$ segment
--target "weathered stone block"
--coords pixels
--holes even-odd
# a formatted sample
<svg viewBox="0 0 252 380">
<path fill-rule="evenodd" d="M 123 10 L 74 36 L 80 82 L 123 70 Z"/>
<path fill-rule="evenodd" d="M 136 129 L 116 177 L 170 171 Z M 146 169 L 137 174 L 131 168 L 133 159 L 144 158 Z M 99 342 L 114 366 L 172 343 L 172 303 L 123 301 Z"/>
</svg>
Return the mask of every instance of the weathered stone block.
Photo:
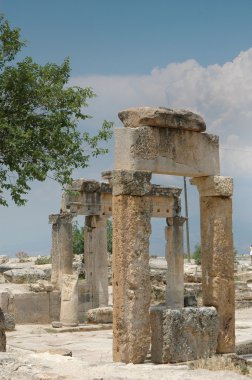
<svg viewBox="0 0 252 380">
<path fill-rule="evenodd" d="M 215 175 L 219 175 L 220 170 L 219 165 L 219 146 L 218 137 L 213 135 L 185 130 L 143 126 L 135 128 L 115 128 L 115 169 L 138 171 L 150 171 L 154 173 L 189 176 L 190 177 L 197 177 Z"/>
<path fill-rule="evenodd" d="M 83 178 L 80 178 L 73 181 L 72 182 L 70 188 L 71 191 L 84 192 L 95 192 L 100 189 L 100 184 L 98 181 L 94 180 L 87 180 Z"/>
<path fill-rule="evenodd" d="M 151 360 L 155 363 L 174 363 L 210 357 L 215 354 L 217 345 L 218 327 L 218 316 L 215 307 L 190 308 L 192 307 L 174 310 L 162 306 L 157 306 L 152 308 L 150 313 L 151 319 Z"/>
<path fill-rule="evenodd" d="M 88 310 L 87 315 L 87 319 L 89 323 L 112 323 L 113 319 L 113 315 L 112 317 L 113 312 L 113 308 L 111 307 L 99 307 L 101 308 L 92 309 Z"/>
<path fill-rule="evenodd" d="M 226 197 L 231 197 L 233 193 L 233 179 L 232 177 L 220 176 L 210 176 L 206 177 L 194 178 L 190 180 L 191 184 L 197 186 L 201 197 L 219 196 Z"/>
<path fill-rule="evenodd" d="M 61 302 L 60 292 L 58 291 L 53 291 L 49 293 L 48 292 L 49 300 L 49 309 L 50 321 L 57 320 L 59 320 L 60 316 L 60 300 Z"/>
<path fill-rule="evenodd" d="M 6 350 L 6 342 L 5 325 L 5 319 L 4 314 L 1 308 L 0 309 L 0 352 L 5 352 Z"/>
<path fill-rule="evenodd" d="M 144 125 L 145 126 L 172 128 L 191 130 L 198 132 L 205 131 L 206 125 L 202 117 L 199 115 L 190 111 L 181 109 L 171 109 L 163 107 L 137 107 L 133 108 L 129 108 L 119 112 L 118 116 L 123 123 L 125 127 L 133 128 Z"/>
<path fill-rule="evenodd" d="M 9 291 L 5 290 L 0 292 L 0 307 L 4 312 L 8 312 L 9 311 L 9 307 L 10 303 L 11 293 Z"/>
<path fill-rule="evenodd" d="M 14 293 L 14 316 L 16 323 L 20 324 L 29 323 L 49 323 L 49 298 L 48 293 L 34 293 L 29 292 L 25 293 Z"/>
<path fill-rule="evenodd" d="M 37 282 L 35 281 L 40 280 L 42 279 L 45 280 L 51 278 L 49 277 L 47 272 L 41 269 L 31 268 L 24 268 L 22 269 L 14 269 L 4 272 L 4 278 L 9 282 L 19 284 L 32 282 L 31 283 Z"/>
<path fill-rule="evenodd" d="M 113 187 L 113 196 L 122 195 L 142 196 L 150 192 L 151 188 L 150 179 L 151 181 L 151 171 L 146 171 L 142 172 L 140 171 L 118 170 L 114 170 L 112 179 Z"/>
<path fill-rule="evenodd" d="M 61 322 L 57 321 L 52 321 L 52 324 L 51 324 L 53 328 L 62 328 L 63 326 L 63 324 Z"/>
<path fill-rule="evenodd" d="M 6 313 L 4 313 L 5 327 L 5 331 L 11 331 L 15 330 L 15 319 L 13 315 Z"/>
</svg>

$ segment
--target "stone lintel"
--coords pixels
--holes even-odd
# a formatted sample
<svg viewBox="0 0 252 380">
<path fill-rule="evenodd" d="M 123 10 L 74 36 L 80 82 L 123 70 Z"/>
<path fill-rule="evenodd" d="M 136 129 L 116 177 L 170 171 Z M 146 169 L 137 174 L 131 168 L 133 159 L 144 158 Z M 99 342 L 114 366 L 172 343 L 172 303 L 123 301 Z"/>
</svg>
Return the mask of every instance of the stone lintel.
<svg viewBox="0 0 252 380">
<path fill-rule="evenodd" d="M 147 194 L 153 196 L 160 196 L 175 197 L 179 197 L 182 191 L 182 188 L 160 186 L 162 185 L 151 184 L 150 189 Z M 71 200 L 76 198 L 80 195 L 78 193 L 93 193 L 93 192 L 97 193 L 101 193 L 112 194 L 112 187 L 109 183 L 101 182 L 99 188 L 98 188 L 94 191 L 93 189 L 89 190 L 90 189 L 79 190 L 75 190 L 72 188 L 70 189 L 70 193 L 67 197 Z M 79 192 L 76 194 L 71 194 L 71 191 L 74 191 Z"/>
<path fill-rule="evenodd" d="M 200 194 L 201 197 L 219 196 L 224 197 L 231 197 L 233 193 L 233 179 L 232 177 L 222 176 L 208 176 L 206 177 L 200 177 L 191 179 L 190 182 L 192 185 L 196 185 Z"/>
<path fill-rule="evenodd" d="M 113 177 L 112 181 L 113 187 L 113 195 L 115 196 L 122 195 L 143 196 L 149 193 L 151 189 L 151 184 L 150 182 L 152 173 L 149 171 L 141 171 L 119 170 L 113 170 Z"/>
<path fill-rule="evenodd" d="M 171 109 L 163 107 L 135 107 L 133 108 L 129 108 L 119 112 L 118 116 L 123 123 L 125 127 L 136 128 L 134 127 L 144 126 L 170 128 L 182 129 L 186 130 L 190 130 L 198 132 L 203 132 L 206 128 L 205 122 L 201 116 L 197 114 L 187 110 L 179 109 Z"/>
<path fill-rule="evenodd" d="M 100 182 L 99 188 L 95 191 L 89 187 L 85 191 L 79 190 L 65 192 L 62 194 L 61 211 L 64 215 L 66 213 L 76 215 L 87 215 L 105 216 L 110 217 L 112 213 L 112 183 Z M 181 208 L 180 196 L 182 189 L 175 187 L 168 187 L 154 184 L 150 184 L 149 191 L 144 194 L 144 196 L 148 196 L 152 198 L 153 206 L 153 210 L 152 217 L 170 217 L 180 214 Z M 107 174 L 111 176 L 112 174 Z M 105 172 L 109 173 L 113 172 Z M 79 186 L 80 190 L 81 186 Z M 91 189 L 91 191 L 87 190 Z"/>
<path fill-rule="evenodd" d="M 205 133 L 198 133 L 186 130 L 142 126 L 136 128 L 115 128 L 115 169 L 135 171 L 150 171 L 154 173 L 161 174 L 178 175 L 190 177 L 198 177 L 214 175 L 219 175 L 220 171 L 219 162 L 219 143 L 218 136 Z"/>
<path fill-rule="evenodd" d="M 100 182 L 95 180 L 87 180 L 83 178 L 79 178 L 79 179 L 74 180 L 70 186 L 68 187 L 68 191 L 71 192 L 71 191 L 91 193 L 97 192 L 101 192 L 102 188 L 103 190 L 103 192 L 111 192 L 109 184 L 104 182 Z"/>
<path fill-rule="evenodd" d="M 75 215 L 72 213 L 62 213 L 60 214 L 50 214 L 49 217 L 49 224 L 58 224 L 71 223 L 73 218 Z"/>
<path fill-rule="evenodd" d="M 178 197 L 179 197 L 182 191 L 182 188 L 170 187 L 166 187 L 158 185 L 153 184 L 151 187 L 150 191 L 148 194 L 148 195 L 157 196 Z"/>
<path fill-rule="evenodd" d="M 102 178 L 110 183 L 112 179 L 112 171 L 110 170 L 106 171 L 103 171 L 101 174 Z"/>
</svg>

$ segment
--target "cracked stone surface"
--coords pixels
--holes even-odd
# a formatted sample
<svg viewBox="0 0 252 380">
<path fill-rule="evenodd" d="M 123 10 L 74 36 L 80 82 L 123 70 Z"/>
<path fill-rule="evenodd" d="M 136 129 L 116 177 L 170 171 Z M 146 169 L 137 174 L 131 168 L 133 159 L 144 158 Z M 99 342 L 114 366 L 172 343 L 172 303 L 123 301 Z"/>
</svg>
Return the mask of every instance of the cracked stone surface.
<svg viewBox="0 0 252 380">
<path fill-rule="evenodd" d="M 206 130 L 206 125 L 204 119 L 199 115 L 190 111 L 181 109 L 171 109 L 163 107 L 135 107 L 133 108 L 129 108 L 119 112 L 118 116 L 123 123 L 125 127 L 130 127 L 132 128 L 140 126 L 162 127 L 189 130 L 197 132 L 202 132 Z"/>
</svg>

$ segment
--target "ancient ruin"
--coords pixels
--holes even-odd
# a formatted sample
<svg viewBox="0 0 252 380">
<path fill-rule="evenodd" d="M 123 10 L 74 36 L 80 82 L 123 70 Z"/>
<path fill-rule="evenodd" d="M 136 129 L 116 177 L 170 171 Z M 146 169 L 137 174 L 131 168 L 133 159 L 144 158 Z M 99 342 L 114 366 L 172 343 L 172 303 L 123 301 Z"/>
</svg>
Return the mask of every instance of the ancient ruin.
<svg viewBox="0 0 252 380">
<path fill-rule="evenodd" d="M 118 114 L 125 127 L 115 129 L 116 152 L 115 167 L 112 180 L 113 184 L 113 294 L 114 298 L 113 327 L 114 334 L 113 351 L 115 361 L 139 363 L 144 361 L 148 351 L 150 339 L 149 333 L 150 327 L 150 280 L 148 256 L 152 201 L 148 195 L 152 173 L 179 175 L 193 177 L 192 183 L 196 185 L 200 193 L 201 221 L 203 292 L 203 306 L 214 306 L 218 314 L 219 324 L 215 323 L 218 333 L 217 353 L 235 352 L 234 319 L 234 290 L 231 199 L 233 189 L 231 177 L 220 177 L 218 137 L 205 133 L 205 123 L 201 117 L 188 111 L 179 111 L 162 108 L 141 107 L 124 110 Z M 168 247 L 172 243 L 171 249 L 167 249 L 168 270 L 170 277 L 167 284 L 166 305 L 152 312 L 162 314 L 173 307 L 183 320 L 180 325 L 184 325 L 181 280 L 183 276 L 182 252 L 179 242 L 181 219 L 170 221 L 168 217 L 168 225 L 173 231 L 167 234 Z M 162 335 L 151 342 L 159 344 L 173 327 L 173 323 L 177 323 L 178 318 L 168 318 L 168 322 L 161 316 L 152 319 L 152 333 Z M 169 356 L 161 352 L 159 361 L 169 360 Z M 190 353 L 190 358 L 199 358 L 197 350 Z M 179 355 L 171 360 L 176 362 L 181 360 Z M 160 323 L 166 323 L 166 328 L 160 328 Z M 194 337 L 188 344 L 192 347 Z M 198 313 L 205 313 L 202 309 Z M 156 352 L 158 347 L 153 347 Z M 163 346 L 167 348 L 167 342 Z M 152 360 L 157 361 L 156 357 Z"/>
<path fill-rule="evenodd" d="M 86 280 L 83 290 L 79 289 L 79 310 L 86 313 L 90 309 L 100 308 L 108 306 L 108 272 L 107 249 L 106 221 L 112 214 L 112 188 L 116 192 L 116 177 L 112 177 L 112 172 L 104 172 L 103 177 L 108 180 L 108 183 L 81 179 L 74 181 L 69 191 L 63 194 L 61 209 L 61 214 L 55 215 L 50 215 L 49 220 L 52 225 L 52 238 L 53 242 L 52 257 L 52 281 L 56 289 L 61 289 L 62 283 L 64 276 L 72 273 L 72 246 L 71 242 L 72 236 L 71 228 L 65 227 L 71 224 L 73 216 L 80 215 L 85 215 L 85 249 L 84 256 Z M 181 189 L 164 187 L 153 185 L 148 185 L 148 190 L 144 197 L 143 208 L 143 222 L 148 211 L 151 217 L 160 217 L 164 218 L 175 226 L 179 225 L 178 220 L 182 223 L 184 219 L 180 217 L 181 206 L 180 205 L 180 197 Z M 179 263 L 175 262 L 170 264 L 169 268 L 173 273 L 177 273 L 180 279 L 179 291 L 175 298 L 179 297 L 181 305 L 183 304 L 184 293 L 183 284 L 183 241 L 181 228 L 172 227 L 166 228 L 175 232 L 174 243 L 171 239 L 167 244 L 168 250 L 173 251 L 169 244 L 180 246 Z M 124 205 L 122 205 L 122 217 L 130 223 L 130 219 L 125 215 Z M 147 212 L 145 209 L 145 205 L 151 200 L 151 207 Z M 85 293 L 85 298 L 89 302 L 83 302 L 83 297 L 80 296 L 81 292 Z M 125 262 L 123 271 L 127 271 L 127 266 Z M 168 273 L 167 278 L 167 282 L 171 281 Z M 124 232 L 124 239 L 127 239 L 127 234 Z M 148 264 L 149 257 L 147 254 L 146 259 Z M 179 270 L 176 268 L 179 264 Z"/>
<path fill-rule="evenodd" d="M 234 317 L 235 303 L 232 227 L 232 204 L 233 178 L 220 176 L 218 137 L 205 133 L 206 125 L 200 116 L 188 111 L 159 108 L 141 107 L 123 110 L 119 115 L 124 127 L 115 129 L 115 170 L 103 173 L 103 182 L 84 179 L 74 180 L 68 191 L 63 194 L 60 213 L 48 216 L 52 227 L 52 257 L 51 272 L 45 277 L 36 267 L 36 276 L 41 276 L 38 282 L 31 282 L 25 290 L 3 286 L 0 296 L 0 308 L 15 316 L 17 323 L 53 323 L 54 327 L 67 326 L 74 327 L 86 321 L 107 323 L 112 321 L 112 308 L 109 304 L 109 283 L 106 224 L 108 218 L 113 217 L 113 244 L 112 267 L 113 301 L 113 361 L 128 363 L 144 363 L 151 345 L 151 359 L 153 363 L 172 363 L 209 357 L 217 353 L 231 353 L 235 351 Z M 197 186 L 200 202 L 202 261 L 202 275 L 193 274 L 197 286 L 202 279 L 202 304 L 198 308 L 185 301 L 185 280 L 190 275 L 184 273 L 183 227 L 185 219 L 181 214 L 180 189 L 151 184 L 152 173 L 186 176 L 191 178 L 191 184 Z M 154 216 L 165 219 L 164 240 L 166 265 L 165 286 L 165 296 L 161 304 L 151 305 L 151 276 L 149 250 L 149 240 L 151 232 L 151 220 Z M 73 270 L 72 221 L 78 215 L 85 215 L 85 281 L 78 281 L 78 270 Z M 2 270 L 6 279 L 14 276 L 15 269 Z M 19 268 L 27 279 L 35 274 Z M 246 291 L 244 287 L 241 280 L 239 287 Z"/>
</svg>

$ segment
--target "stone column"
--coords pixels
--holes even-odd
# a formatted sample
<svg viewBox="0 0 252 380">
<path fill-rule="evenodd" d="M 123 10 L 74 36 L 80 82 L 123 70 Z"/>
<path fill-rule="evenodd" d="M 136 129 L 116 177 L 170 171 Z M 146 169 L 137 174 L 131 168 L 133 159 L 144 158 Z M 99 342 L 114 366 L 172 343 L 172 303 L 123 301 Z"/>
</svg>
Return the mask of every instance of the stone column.
<svg viewBox="0 0 252 380">
<path fill-rule="evenodd" d="M 150 322 L 149 311 L 151 294 L 149 262 L 149 238 L 151 231 L 151 226 L 150 221 L 152 208 L 151 197 L 146 195 L 150 190 L 150 186 L 151 172 L 140 172 L 115 170 L 113 173 L 113 195 L 112 199 L 113 219 L 113 252 L 112 256 L 113 282 L 113 360 L 128 363 L 140 363 L 144 362 L 146 356 L 150 345 Z"/>
<path fill-rule="evenodd" d="M 64 274 L 72 274 L 73 249 L 72 246 L 72 222 L 73 214 L 63 214 L 53 214 L 49 216 L 49 221 L 52 225 L 52 266 L 51 281 L 55 289 L 61 290 L 62 283 Z"/>
<path fill-rule="evenodd" d="M 203 302 L 204 306 L 215 306 L 218 312 L 219 320 L 219 329 L 217 353 L 226 353 L 235 352 L 235 302 L 234 279 L 234 262 L 233 247 L 232 224 L 232 205 L 233 181 L 231 177 L 213 176 L 208 177 L 194 178 L 191 183 L 197 185 L 199 191 L 200 197 L 201 232 L 202 272 Z"/>
<path fill-rule="evenodd" d="M 60 321 L 63 326 L 78 326 L 78 275 L 76 274 L 68 275 L 64 274 L 63 279 L 61 297 Z"/>
<path fill-rule="evenodd" d="M 178 216 L 174 216 L 176 217 L 167 218 L 167 227 L 165 228 L 166 246 L 167 274 L 166 297 L 166 306 L 170 308 L 180 308 L 184 307 L 184 263 L 183 240 L 183 224 L 186 218 Z"/>
<path fill-rule="evenodd" d="M 85 249 L 84 258 L 87 282 L 89 284 L 92 298 L 92 308 L 104 307 L 108 305 L 108 269 L 107 246 L 107 235 L 106 224 L 107 218 L 98 216 L 87 216 L 85 219 L 85 226 L 84 233 Z"/>
<path fill-rule="evenodd" d="M 0 352 L 6 352 L 6 334 L 5 332 L 6 328 L 5 323 L 5 319 L 4 314 L 1 308 L 0 309 Z"/>
</svg>

